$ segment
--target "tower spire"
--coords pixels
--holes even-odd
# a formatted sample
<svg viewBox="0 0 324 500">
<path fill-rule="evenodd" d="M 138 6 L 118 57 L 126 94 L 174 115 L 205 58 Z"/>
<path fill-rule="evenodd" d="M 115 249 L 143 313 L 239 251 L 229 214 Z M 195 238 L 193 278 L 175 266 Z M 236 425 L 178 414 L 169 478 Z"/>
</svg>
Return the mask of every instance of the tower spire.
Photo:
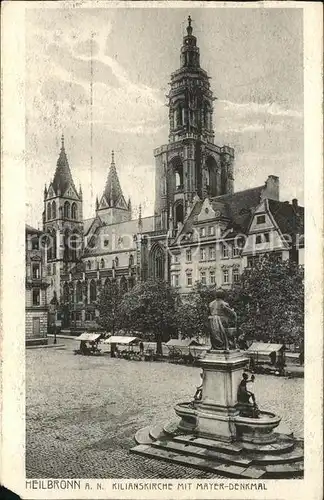
<svg viewBox="0 0 324 500">
<path fill-rule="evenodd" d="M 142 207 L 140 203 L 139 207 L 138 224 L 138 228 L 141 233 L 143 225 L 142 222 Z"/>
<path fill-rule="evenodd" d="M 191 25 L 192 20 L 190 14 L 188 17 L 188 21 L 187 32 L 189 36 L 193 34 L 192 33 L 193 29 Z"/>
<path fill-rule="evenodd" d="M 69 186 L 72 186 L 75 191 L 77 192 L 72 176 L 69 165 L 65 149 L 64 136 L 62 133 L 61 140 L 61 147 L 59 155 L 57 162 L 57 166 L 52 184 L 54 190 L 57 195 L 64 195 Z"/>
</svg>

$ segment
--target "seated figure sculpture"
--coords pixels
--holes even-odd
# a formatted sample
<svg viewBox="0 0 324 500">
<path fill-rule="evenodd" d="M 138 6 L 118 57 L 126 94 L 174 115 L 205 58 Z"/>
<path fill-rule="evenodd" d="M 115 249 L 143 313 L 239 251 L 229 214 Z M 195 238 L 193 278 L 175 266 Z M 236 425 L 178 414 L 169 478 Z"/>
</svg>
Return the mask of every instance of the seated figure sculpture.
<svg viewBox="0 0 324 500">
<path fill-rule="evenodd" d="M 229 340 L 227 332 L 228 323 L 231 319 L 236 321 L 236 314 L 234 310 L 230 308 L 229 304 L 224 301 L 225 295 L 224 290 L 220 289 L 215 291 L 215 299 L 209 304 L 210 314 L 209 318 L 210 322 L 210 338 L 212 350 L 226 350 L 226 351 L 235 346 Z"/>
<path fill-rule="evenodd" d="M 254 382 L 255 377 L 252 373 L 251 379 L 249 381 L 248 375 L 245 371 L 242 376 L 242 379 L 239 385 L 238 390 L 237 397 L 238 407 L 240 411 L 240 415 L 254 418 L 258 418 L 260 412 L 256 402 L 255 396 L 252 392 L 247 390 L 247 384 L 250 382 Z M 251 398 L 252 402 L 249 402 Z"/>
</svg>

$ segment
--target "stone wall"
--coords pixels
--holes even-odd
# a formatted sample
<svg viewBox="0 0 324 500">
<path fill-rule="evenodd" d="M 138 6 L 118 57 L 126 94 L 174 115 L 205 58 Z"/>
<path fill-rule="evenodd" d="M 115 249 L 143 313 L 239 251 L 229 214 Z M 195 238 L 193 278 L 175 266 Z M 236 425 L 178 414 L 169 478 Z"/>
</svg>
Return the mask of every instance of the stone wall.
<svg viewBox="0 0 324 500">
<path fill-rule="evenodd" d="M 43 337 L 47 337 L 47 311 L 37 310 L 36 309 L 31 311 L 26 311 L 25 322 L 25 331 L 26 339 Z M 39 318 L 40 322 L 40 329 L 39 334 L 35 334 L 33 330 L 33 318 Z"/>
</svg>

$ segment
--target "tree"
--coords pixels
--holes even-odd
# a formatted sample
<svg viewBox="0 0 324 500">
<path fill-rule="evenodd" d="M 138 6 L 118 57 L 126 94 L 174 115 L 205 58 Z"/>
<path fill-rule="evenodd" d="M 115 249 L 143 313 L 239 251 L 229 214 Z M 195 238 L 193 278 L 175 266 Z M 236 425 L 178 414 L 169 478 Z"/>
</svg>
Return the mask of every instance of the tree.
<svg viewBox="0 0 324 500">
<path fill-rule="evenodd" d="M 279 260 L 273 256 L 269 255 L 251 268 L 246 268 L 242 274 L 238 285 L 229 292 L 228 300 L 237 313 L 239 328 L 244 335 L 252 340 L 293 343 L 303 343 L 304 329 L 304 268 L 289 260 Z"/>
<path fill-rule="evenodd" d="M 122 300 L 120 311 L 123 327 L 130 328 L 141 332 L 145 335 L 153 334 L 155 340 L 157 344 L 157 354 L 162 355 L 162 341 L 167 340 L 176 332 L 176 309 L 177 293 L 170 285 L 161 280 L 147 280 L 149 281 L 139 283 L 130 291 L 125 294 Z"/>
<path fill-rule="evenodd" d="M 116 330 L 120 327 L 121 320 L 120 319 L 120 308 L 122 297 L 122 292 L 119 287 L 117 282 L 114 280 L 112 281 L 107 281 L 103 287 L 100 294 L 99 299 L 98 305 L 99 315 L 98 323 L 106 330 L 114 334 Z"/>
</svg>

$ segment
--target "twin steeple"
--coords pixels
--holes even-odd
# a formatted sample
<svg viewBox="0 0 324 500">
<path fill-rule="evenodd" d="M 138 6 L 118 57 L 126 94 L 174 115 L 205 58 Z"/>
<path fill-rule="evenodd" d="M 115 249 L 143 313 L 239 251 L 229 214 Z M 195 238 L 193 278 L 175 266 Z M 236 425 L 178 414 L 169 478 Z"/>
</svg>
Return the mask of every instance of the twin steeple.
<svg viewBox="0 0 324 500">
<path fill-rule="evenodd" d="M 77 193 L 75 186 L 70 169 L 65 149 L 64 140 L 64 135 L 62 135 L 61 140 L 61 148 L 57 162 L 57 165 L 52 184 L 51 184 L 54 191 L 57 196 L 64 196 L 69 187 L 72 187 Z"/>
<path fill-rule="evenodd" d="M 96 213 L 105 223 L 110 224 L 120 222 L 131 219 L 131 205 L 130 200 L 126 203 L 119 180 L 116 168 L 114 151 L 111 152 L 111 163 L 105 187 L 101 199 L 96 201 Z"/>
</svg>

